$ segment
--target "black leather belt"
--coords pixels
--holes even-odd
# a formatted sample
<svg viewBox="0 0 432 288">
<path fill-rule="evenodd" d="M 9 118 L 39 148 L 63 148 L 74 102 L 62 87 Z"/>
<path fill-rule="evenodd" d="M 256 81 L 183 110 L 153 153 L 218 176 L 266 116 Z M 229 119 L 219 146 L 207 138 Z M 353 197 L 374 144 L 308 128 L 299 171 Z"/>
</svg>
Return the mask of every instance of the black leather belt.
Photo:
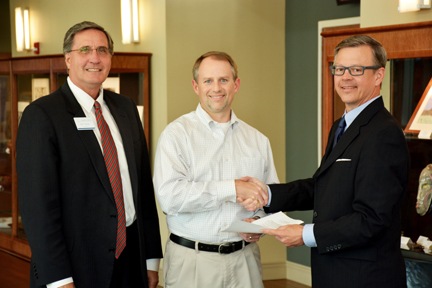
<svg viewBox="0 0 432 288">
<path fill-rule="evenodd" d="M 228 242 L 217 245 L 207 244 L 198 242 L 198 250 L 202 251 L 211 252 L 217 252 L 220 254 L 229 254 L 237 251 L 250 244 L 250 242 L 246 242 L 242 240 L 243 241 L 233 242 Z M 177 244 L 181 245 L 188 248 L 195 249 L 195 241 L 192 241 L 181 237 L 171 233 L 170 236 L 171 241 L 172 241 Z M 244 242 L 244 247 L 243 245 Z"/>
</svg>

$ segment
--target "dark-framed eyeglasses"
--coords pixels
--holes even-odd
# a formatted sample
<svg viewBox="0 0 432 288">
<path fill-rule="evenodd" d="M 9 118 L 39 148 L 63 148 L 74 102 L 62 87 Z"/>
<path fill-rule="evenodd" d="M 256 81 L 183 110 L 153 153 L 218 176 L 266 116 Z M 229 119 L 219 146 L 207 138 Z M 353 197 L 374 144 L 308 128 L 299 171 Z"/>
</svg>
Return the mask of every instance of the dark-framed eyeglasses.
<svg viewBox="0 0 432 288">
<path fill-rule="evenodd" d="M 382 67 L 377 66 L 352 66 L 348 67 L 340 66 L 331 66 L 330 68 L 332 75 L 339 76 L 343 76 L 345 72 L 345 70 L 348 70 L 351 75 L 354 76 L 360 76 L 364 74 L 366 68 L 367 69 L 371 69 L 376 70 Z"/>
<path fill-rule="evenodd" d="M 97 50 L 96 51 L 99 56 L 107 56 L 110 54 L 109 49 L 109 48 L 102 46 L 96 48 L 92 48 L 88 46 L 84 46 L 77 49 L 71 50 L 68 52 L 74 52 L 74 51 L 78 52 L 78 54 L 86 56 L 92 54 L 93 50 Z"/>
</svg>

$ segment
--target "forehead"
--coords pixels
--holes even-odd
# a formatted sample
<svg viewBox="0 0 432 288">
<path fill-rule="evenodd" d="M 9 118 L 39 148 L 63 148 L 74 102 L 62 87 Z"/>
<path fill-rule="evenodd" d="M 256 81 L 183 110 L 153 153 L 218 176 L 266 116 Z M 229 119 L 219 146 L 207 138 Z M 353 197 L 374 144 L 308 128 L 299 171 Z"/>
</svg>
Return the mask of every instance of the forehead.
<svg viewBox="0 0 432 288">
<path fill-rule="evenodd" d="M 218 77 L 233 77 L 233 73 L 232 72 L 230 63 L 226 60 L 220 60 L 213 57 L 208 57 L 204 59 L 203 59 L 199 67 L 199 78 Z"/>
<path fill-rule="evenodd" d="M 369 66 L 373 64 L 373 54 L 372 49 L 366 45 L 362 45 L 357 47 L 347 47 L 340 49 L 338 53 L 335 58 L 335 64 L 347 66 L 356 65 Z"/>
<path fill-rule="evenodd" d="M 81 47 L 84 46 L 91 46 L 98 47 L 103 46 L 108 47 L 108 40 L 104 32 L 101 31 L 96 29 L 86 29 L 75 34 L 73 42 L 73 46 Z"/>
</svg>

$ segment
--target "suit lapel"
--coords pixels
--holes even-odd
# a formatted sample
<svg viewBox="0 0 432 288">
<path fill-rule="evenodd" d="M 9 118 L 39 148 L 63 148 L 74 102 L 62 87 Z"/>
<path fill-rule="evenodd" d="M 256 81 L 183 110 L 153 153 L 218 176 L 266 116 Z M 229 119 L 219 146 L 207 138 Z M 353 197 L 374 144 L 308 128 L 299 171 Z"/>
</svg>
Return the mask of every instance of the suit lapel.
<svg viewBox="0 0 432 288">
<path fill-rule="evenodd" d="M 330 137 L 326 148 L 326 152 L 323 158 L 319 171 L 316 176 L 322 173 L 330 167 L 343 153 L 350 144 L 356 139 L 360 132 L 361 127 L 367 124 L 372 118 L 379 110 L 384 108 L 384 104 L 382 98 L 382 96 L 371 103 L 358 115 L 345 132 L 338 142 L 336 146 L 332 149 L 333 140 L 337 124 L 338 124 L 340 119 L 334 123 L 331 131 L 332 137 Z"/>
<path fill-rule="evenodd" d="M 93 164 L 95 170 L 109 198 L 115 203 L 115 202 L 111 186 L 102 152 L 99 144 L 92 130 L 83 130 L 78 133 L 83 143 L 87 150 L 89 157 Z M 61 88 L 62 93 L 65 100 L 66 106 L 67 111 L 72 115 L 71 119 L 72 123 L 74 117 L 86 117 L 80 105 L 73 94 L 66 82 Z M 75 122 L 73 125 L 75 126 Z"/>
<path fill-rule="evenodd" d="M 137 197 L 136 199 L 138 188 L 138 178 L 136 171 L 137 171 L 134 151 L 133 138 L 132 132 L 130 128 L 130 122 L 127 113 L 118 106 L 112 98 L 112 94 L 108 91 L 104 90 L 104 99 L 108 106 L 112 115 L 116 122 L 121 136 L 128 166 L 131 184 L 133 196 L 136 204 Z"/>
</svg>

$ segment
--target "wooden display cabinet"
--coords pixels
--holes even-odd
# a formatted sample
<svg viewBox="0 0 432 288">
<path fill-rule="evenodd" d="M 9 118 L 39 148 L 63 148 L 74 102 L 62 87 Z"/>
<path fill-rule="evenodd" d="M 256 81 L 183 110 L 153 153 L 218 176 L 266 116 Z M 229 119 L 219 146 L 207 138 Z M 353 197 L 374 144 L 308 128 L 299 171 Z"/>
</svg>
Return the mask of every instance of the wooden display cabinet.
<svg viewBox="0 0 432 288">
<path fill-rule="evenodd" d="M 67 70 L 63 55 L 50 55 L 33 57 L 0 59 L 0 283 L 2 288 L 12 288 L 29 287 L 30 263 L 31 252 L 20 219 L 17 191 L 17 179 L 15 157 L 16 153 L 15 144 L 19 120 L 25 107 L 32 101 L 40 97 L 56 90 L 63 85 L 67 77 Z M 116 90 L 125 96 L 132 98 L 142 111 L 144 131 L 149 144 L 150 132 L 149 118 L 150 92 L 150 63 L 151 53 L 119 53 L 113 55 L 109 77 L 113 82 L 109 85 L 109 89 Z"/>
</svg>

